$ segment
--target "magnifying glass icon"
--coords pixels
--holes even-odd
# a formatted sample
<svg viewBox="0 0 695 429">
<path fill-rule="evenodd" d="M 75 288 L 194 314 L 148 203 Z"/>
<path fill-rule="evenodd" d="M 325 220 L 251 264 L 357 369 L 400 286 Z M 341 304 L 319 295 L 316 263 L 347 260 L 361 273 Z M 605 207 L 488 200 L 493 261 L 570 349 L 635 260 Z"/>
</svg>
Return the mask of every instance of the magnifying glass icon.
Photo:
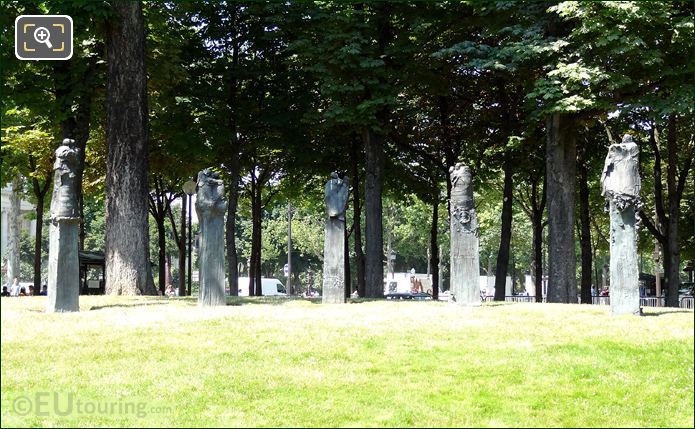
<svg viewBox="0 0 695 429">
<path fill-rule="evenodd" d="M 34 32 L 34 39 L 35 39 L 37 43 L 41 43 L 46 44 L 49 49 L 52 49 L 52 45 L 50 41 L 50 32 L 44 27 L 38 27 Z"/>
</svg>

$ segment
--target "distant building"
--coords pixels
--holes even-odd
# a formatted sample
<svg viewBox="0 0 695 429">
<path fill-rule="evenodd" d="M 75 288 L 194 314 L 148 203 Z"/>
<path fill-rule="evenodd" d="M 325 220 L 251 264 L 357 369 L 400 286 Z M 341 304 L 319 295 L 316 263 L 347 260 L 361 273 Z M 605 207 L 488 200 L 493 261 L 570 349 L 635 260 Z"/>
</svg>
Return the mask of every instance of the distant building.
<svg viewBox="0 0 695 429">
<path fill-rule="evenodd" d="M 532 276 L 527 274 L 525 277 L 524 288 L 526 292 L 528 292 L 529 296 L 535 296 L 535 284 Z M 542 277 L 542 295 L 544 298 L 547 294 L 548 278 L 547 274 Z"/>
<path fill-rule="evenodd" d="M 481 275 L 479 279 L 479 285 L 482 296 L 495 296 L 495 276 L 487 276 Z M 513 293 L 513 284 L 512 280 L 510 276 L 506 276 L 505 287 L 505 296 L 511 296 Z"/>
<path fill-rule="evenodd" d="M 12 190 L 11 183 L 1 189 L 1 199 L 0 203 L 1 213 L 1 226 L 0 249 L 4 266 L 4 261 L 7 256 L 8 236 L 8 219 L 10 208 Z M 27 231 L 31 237 L 35 237 L 35 231 L 36 221 L 34 220 L 26 219 L 24 215 L 35 211 L 35 206 L 26 200 L 21 200 L 20 207 L 21 230 Z"/>
</svg>

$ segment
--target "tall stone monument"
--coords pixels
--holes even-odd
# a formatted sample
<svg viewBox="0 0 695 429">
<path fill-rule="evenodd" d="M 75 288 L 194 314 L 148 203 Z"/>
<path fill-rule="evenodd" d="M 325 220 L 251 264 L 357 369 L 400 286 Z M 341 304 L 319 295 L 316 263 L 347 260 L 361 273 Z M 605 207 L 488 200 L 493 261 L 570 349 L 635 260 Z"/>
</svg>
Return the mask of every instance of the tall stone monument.
<svg viewBox="0 0 695 429">
<path fill-rule="evenodd" d="M 641 314 L 639 288 L 639 273 L 637 251 L 637 236 L 636 213 L 641 205 L 639 193 L 641 185 L 639 170 L 638 148 L 630 135 L 625 135 L 621 144 L 611 144 L 606 158 L 601 178 L 602 188 L 602 193 L 607 199 L 610 218 L 610 301 L 611 313 L 615 315 L 626 314 Z"/>
<path fill-rule="evenodd" d="M 325 187 L 325 200 L 327 216 L 325 229 L 322 303 L 345 303 L 345 271 L 344 250 L 345 213 L 347 206 L 349 187 L 347 178 L 340 179 L 334 171 Z"/>
<path fill-rule="evenodd" d="M 199 293 L 198 304 L 202 306 L 209 306 L 226 305 L 225 297 L 224 242 L 224 217 L 227 205 L 225 197 L 223 181 L 219 179 L 219 175 L 208 168 L 199 172 L 197 180 L 197 192 L 195 205 L 200 225 L 199 258 Z"/>
<path fill-rule="evenodd" d="M 66 312 L 79 311 L 79 230 L 80 216 L 77 195 L 77 174 L 79 159 L 79 150 L 72 139 L 64 139 L 61 146 L 55 151 L 56 159 L 54 165 L 54 185 L 50 209 L 49 248 L 47 304 L 47 312 Z"/>
<path fill-rule="evenodd" d="M 460 305 L 475 306 L 480 305 L 479 264 L 479 248 L 478 225 L 474 204 L 472 180 L 470 168 L 461 163 L 457 164 L 449 169 L 452 187 L 451 191 L 450 212 L 451 249 L 450 254 L 451 288 L 451 299 Z"/>
</svg>

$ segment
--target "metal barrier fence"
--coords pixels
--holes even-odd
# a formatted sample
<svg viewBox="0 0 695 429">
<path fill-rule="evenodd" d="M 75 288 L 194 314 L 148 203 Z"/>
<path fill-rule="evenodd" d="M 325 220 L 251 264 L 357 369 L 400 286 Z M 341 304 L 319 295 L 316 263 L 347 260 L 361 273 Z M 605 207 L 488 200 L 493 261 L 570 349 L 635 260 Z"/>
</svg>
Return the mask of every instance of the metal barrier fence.
<svg viewBox="0 0 695 429">
<path fill-rule="evenodd" d="M 640 306 L 643 307 L 661 307 L 665 306 L 665 297 L 642 297 L 644 298 L 640 298 Z"/>
<path fill-rule="evenodd" d="M 526 296 L 520 295 L 522 296 L 505 296 L 505 301 L 512 302 L 535 302 L 536 300 L 537 299 L 533 296 Z"/>
<path fill-rule="evenodd" d="M 512 296 L 505 296 L 505 302 L 536 302 L 536 298 L 533 296 L 527 296 L 521 295 L 517 296 L 516 295 Z M 487 296 L 481 296 L 481 302 L 494 302 L 494 296 L 489 295 Z M 543 297 L 543 302 L 545 302 L 545 297 Z"/>
</svg>

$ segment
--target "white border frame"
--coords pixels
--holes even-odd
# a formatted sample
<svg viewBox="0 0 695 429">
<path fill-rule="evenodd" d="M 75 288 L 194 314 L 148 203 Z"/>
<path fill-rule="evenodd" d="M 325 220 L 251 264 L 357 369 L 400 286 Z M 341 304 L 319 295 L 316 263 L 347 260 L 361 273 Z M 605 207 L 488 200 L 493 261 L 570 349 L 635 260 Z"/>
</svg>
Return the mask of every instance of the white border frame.
<svg viewBox="0 0 695 429">
<path fill-rule="evenodd" d="M 71 59 L 73 55 L 74 51 L 74 40 L 73 36 L 74 30 L 74 24 L 71 16 L 67 15 L 21 15 L 16 17 L 15 22 L 15 35 L 14 39 L 15 49 L 15 55 L 17 59 L 24 61 L 63 61 Z M 46 18 L 54 17 L 67 18 L 70 23 L 70 39 L 71 43 L 70 46 L 71 50 L 68 56 L 64 58 L 25 58 L 19 55 L 18 46 L 18 21 L 22 18 L 26 17 L 48 17 Z"/>
</svg>

